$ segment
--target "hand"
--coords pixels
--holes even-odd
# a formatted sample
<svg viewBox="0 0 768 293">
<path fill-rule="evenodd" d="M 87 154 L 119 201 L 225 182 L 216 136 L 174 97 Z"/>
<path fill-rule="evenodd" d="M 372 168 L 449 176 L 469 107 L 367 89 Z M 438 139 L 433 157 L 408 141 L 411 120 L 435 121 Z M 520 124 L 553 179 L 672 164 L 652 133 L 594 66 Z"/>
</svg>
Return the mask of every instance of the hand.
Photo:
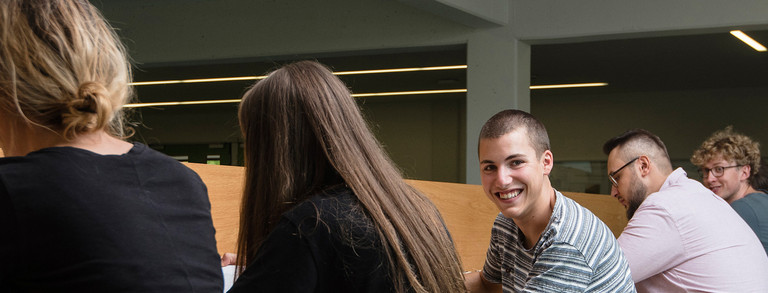
<svg viewBox="0 0 768 293">
<path fill-rule="evenodd" d="M 224 267 L 231 265 L 235 265 L 237 260 L 237 254 L 233 253 L 223 253 L 225 254 L 221 256 L 221 266 Z"/>
</svg>

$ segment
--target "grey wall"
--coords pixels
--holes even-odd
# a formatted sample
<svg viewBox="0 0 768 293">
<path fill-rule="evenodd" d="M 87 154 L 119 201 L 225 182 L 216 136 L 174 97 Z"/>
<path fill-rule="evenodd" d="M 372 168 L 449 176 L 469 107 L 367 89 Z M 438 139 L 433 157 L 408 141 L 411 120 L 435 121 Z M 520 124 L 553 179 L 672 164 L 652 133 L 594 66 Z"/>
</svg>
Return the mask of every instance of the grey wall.
<svg viewBox="0 0 768 293">
<path fill-rule="evenodd" d="M 428 46 L 466 43 L 471 28 L 395 1 L 373 0 L 330 0 L 316 1 L 294 0 L 267 1 L 239 0 L 131 0 L 103 0 L 94 2 L 120 31 L 120 35 L 124 37 L 134 59 L 141 63 L 206 61 L 235 58 L 250 58 L 262 56 L 281 56 L 304 54 Z"/>
<path fill-rule="evenodd" d="M 568 1 L 545 1 L 511 0 L 511 23 L 507 27 L 517 38 L 532 43 L 547 43 L 580 40 L 593 40 L 647 36 L 678 35 L 695 33 L 720 32 L 734 26 L 760 28 L 768 28 L 768 1 L 760 0 L 686 0 L 668 1 L 662 0 L 628 1 L 624 0 L 616 1 L 592 0 Z"/>
<path fill-rule="evenodd" d="M 672 160 L 687 160 L 704 139 L 716 131 L 732 124 L 736 130 L 763 142 L 761 149 L 766 154 L 768 143 L 768 86 L 761 88 L 739 88 L 608 94 L 577 95 L 550 97 L 532 97 L 532 113 L 544 122 L 548 129 L 556 161 L 606 160 L 602 150 L 602 143 L 630 128 L 644 128 L 658 135 L 666 143 Z"/>
<path fill-rule="evenodd" d="M 529 98 L 527 88 L 531 76 L 523 72 L 528 66 L 531 44 L 683 34 L 723 31 L 732 26 L 765 28 L 768 24 L 768 1 L 758 0 L 604 1 L 600 0 L 566 1 L 510 0 L 497 7 L 509 7 L 507 24 L 487 27 L 473 26 L 450 17 L 455 14 L 428 8 L 442 5 L 408 5 L 415 1 L 351 0 L 299 1 L 203 0 L 94 0 L 124 39 L 138 65 L 178 64 L 249 58 L 435 46 L 465 44 L 477 56 L 498 56 L 500 68 L 490 70 L 481 67 L 490 64 L 482 58 L 469 58 L 467 106 L 460 111 L 465 123 L 450 130 L 463 141 L 452 147 L 449 142 L 427 139 L 417 148 L 400 148 L 415 137 L 431 137 L 435 120 L 414 116 L 408 123 L 421 132 L 404 136 L 387 129 L 387 124 L 400 125 L 390 121 L 411 107 L 418 109 L 429 108 L 432 117 L 455 116 L 455 110 L 420 104 L 400 103 L 401 110 L 389 105 L 368 109 L 382 127 L 380 134 L 396 159 L 408 172 L 414 166 L 413 176 L 430 179 L 449 178 L 458 173 L 462 182 L 479 183 L 475 160 L 476 126 L 500 108 L 515 107 L 529 109 L 548 124 L 559 159 L 574 160 L 603 158 L 594 148 L 611 135 L 628 127 L 647 125 L 669 141 L 673 154 L 682 158 L 701 139 L 724 124 L 732 124 L 751 135 L 758 135 L 762 122 L 750 124 L 744 116 L 760 117 L 762 91 L 735 95 L 731 92 L 630 93 L 617 96 L 565 97 L 546 99 Z M 232 120 L 226 111 L 192 129 L 180 127 L 170 129 L 178 120 L 168 117 L 146 117 L 159 132 L 166 131 L 172 142 L 231 138 Z M 747 116 L 741 107 L 703 108 L 704 112 L 681 111 L 704 101 L 722 105 L 724 100 L 733 100 L 735 96 L 743 96 L 750 108 Z M 436 1 L 457 6 L 461 13 L 489 15 L 491 19 L 503 14 L 489 14 L 486 8 L 472 9 L 470 1 Z M 449 166 L 436 166 L 434 158 L 421 161 L 417 159 L 436 155 L 459 158 L 457 170 L 451 171 Z M 718 116 L 735 117 L 710 124 L 699 124 L 703 117 Z M 181 116 L 194 115 L 194 108 L 176 109 Z M 453 149 L 463 153 L 455 157 Z M 493 80 L 490 84 L 476 81 Z"/>
</svg>

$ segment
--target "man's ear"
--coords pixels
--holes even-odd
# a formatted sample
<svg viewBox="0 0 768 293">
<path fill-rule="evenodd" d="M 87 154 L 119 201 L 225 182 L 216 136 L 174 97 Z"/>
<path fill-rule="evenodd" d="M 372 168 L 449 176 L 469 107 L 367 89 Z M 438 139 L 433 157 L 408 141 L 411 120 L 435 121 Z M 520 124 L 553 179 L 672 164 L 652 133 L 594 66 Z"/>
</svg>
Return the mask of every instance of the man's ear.
<svg viewBox="0 0 768 293">
<path fill-rule="evenodd" d="M 552 152 L 549 150 L 545 150 L 541 157 L 541 163 L 543 167 L 544 171 L 544 175 L 548 175 L 550 174 L 553 167 L 554 161 Z"/>
<path fill-rule="evenodd" d="M 740 172 L 739 177 L 740 180 L 746 180 L 750 177 L 751 173 L 751 167 L 748 163 L 747 165 L 745 165 L 740 168 L 739 167 Z"/>
<path fill-rule="evenodd" d="M 653 167 L 650 158 L 644 155 L 643 155 L 639 157 L 635 163 L 636 164 L 635 168 L 637 169 L 638 175 L 640 177 L 645 177 L 649 175 Z"/>
</svg>

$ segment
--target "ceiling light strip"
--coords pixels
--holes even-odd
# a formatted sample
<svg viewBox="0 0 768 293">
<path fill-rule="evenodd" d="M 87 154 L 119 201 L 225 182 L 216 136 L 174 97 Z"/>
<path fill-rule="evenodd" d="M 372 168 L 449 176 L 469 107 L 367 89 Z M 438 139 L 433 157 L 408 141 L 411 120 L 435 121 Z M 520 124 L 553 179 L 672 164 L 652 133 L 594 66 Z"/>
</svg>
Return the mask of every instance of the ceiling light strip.
<svg viewBox="0 0 768 293">
<path fill-rule="evenodd" d="M 741 31 L 739 30 L 733 30 L 729 32 L 734 36 L 750 46 L 754 49 L 760 52 L 766 52 L 766 47 L 761 44 L 750 37 Z"/>
<path fill-rule="evenodd" d="M 173 84 L 192 83 L 215 82 L 235 81 L 250 80 L 258 80 L 266 78 L 266 76 L 245 76 L 241 77 L 214 78 L 195 79 L 177 80 L 154 81 L 138 82 L 133 82 L 129 84 L 135 86 L 150 85 Z"/>
<path fill-rule="evenodd" d="M 390 92 L 372 93 L 368 93 L 352 94 L 353 97 L 365 97 L 384 96 L 388 96 L 411 95 L 433 94 L 456 93 L 463 93 L 467 92 L 467 89 L 450 89 L 448 90 L 435 90 L 413 91 Z"/>
<path fill-rule="evenodd" d="M 157 107 L 166 106 L 191 105 L 213 104 L 232 103 L 239 103 L 242 99 L 229 99 L 227 100 L 210 100 L 188 101 L 165 102 L 143 103 L 133 103 L 124 105 L 125 108 Z M 447 90 L 436 90 L 414 91 L 391 92 L 371 93 L 352 94 L 353 97 L 362 97 L 385 96 L 411 95 L 432 94 L 459 93 L 467 92 L 467 89 L 451 89 Z"/>
<path fill-rule="evenodd" d="M 342 71 L 334 72 L 335 75 L 354 75 L 369 74 L 392 73 L 408 72 L 425 71 L 447 70 L 466 69 L 468 65 L 456 65 L 454 66 L 447 66 L 425 67 L 404 68 L 388 69 L 369 70 L 349 71 Z"/>
<path fill-rule="evenodd" d="M 450 66 L 419 67 L 407 68 L 384 69 L 370 70 L 346 71 L 333 72 L 336 75 L 356 75 L 369 74 L 392 73 L 407 72 L 426 71 L 447 70 L 466 69 L 468 65 L 454 65 Z M 240 77 L 207 78 L 199 79 L 170 80 L 158 81 L 131 82 L 130 84 L 134 86 L 152 85 L 173 84 L 193 83 L 214 82 L 239 81 L 246 80 L 258 80 L 266 78 L 266 76 L 244 76 Z"/>
<path fill-rule="evenodd" d="M 597 83 L 586 83 L 568 84 L 564 84 L 542 85 L 533 85 L 529 87 L 531 90 L 544 89 L 571 88 L 588 87 L 594 87 L 607 86 L 608 84 L 609 83 L 599 82 Z"/>
<path fill-rule="evenodd" d="M 226 100 L 211 100 L 189 101 L 163 102 L 145 103 L 136 103 L 126 104 L 122 107 L 129 108 L 151 107 L 162 106 L 167 106 L 190 105 L 212 104 L 233 103 L 239 103 L 242 99 L 228 99 Z"/>
</svg>

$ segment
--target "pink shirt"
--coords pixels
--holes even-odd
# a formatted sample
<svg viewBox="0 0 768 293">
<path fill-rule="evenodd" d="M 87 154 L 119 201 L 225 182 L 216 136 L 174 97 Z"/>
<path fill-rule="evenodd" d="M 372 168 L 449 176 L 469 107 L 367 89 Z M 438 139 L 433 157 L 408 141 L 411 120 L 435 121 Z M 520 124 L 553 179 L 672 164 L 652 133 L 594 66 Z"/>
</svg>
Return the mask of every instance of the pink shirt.
<svg viewBox="0 0 768 293">
<path fill-rule="evenodd" d="M 628 261 L 638 292 L 687 292 L 696 291 L 719 292 L 768 292 L 768 257 L 756 235 L 737 213 L 722 199 L 696 181 L 687 178 L 684 171 L 679 168 L 670 174 L 659 191 L 649 195 L 637 210 L 618 240 Z"/>
</svg>

